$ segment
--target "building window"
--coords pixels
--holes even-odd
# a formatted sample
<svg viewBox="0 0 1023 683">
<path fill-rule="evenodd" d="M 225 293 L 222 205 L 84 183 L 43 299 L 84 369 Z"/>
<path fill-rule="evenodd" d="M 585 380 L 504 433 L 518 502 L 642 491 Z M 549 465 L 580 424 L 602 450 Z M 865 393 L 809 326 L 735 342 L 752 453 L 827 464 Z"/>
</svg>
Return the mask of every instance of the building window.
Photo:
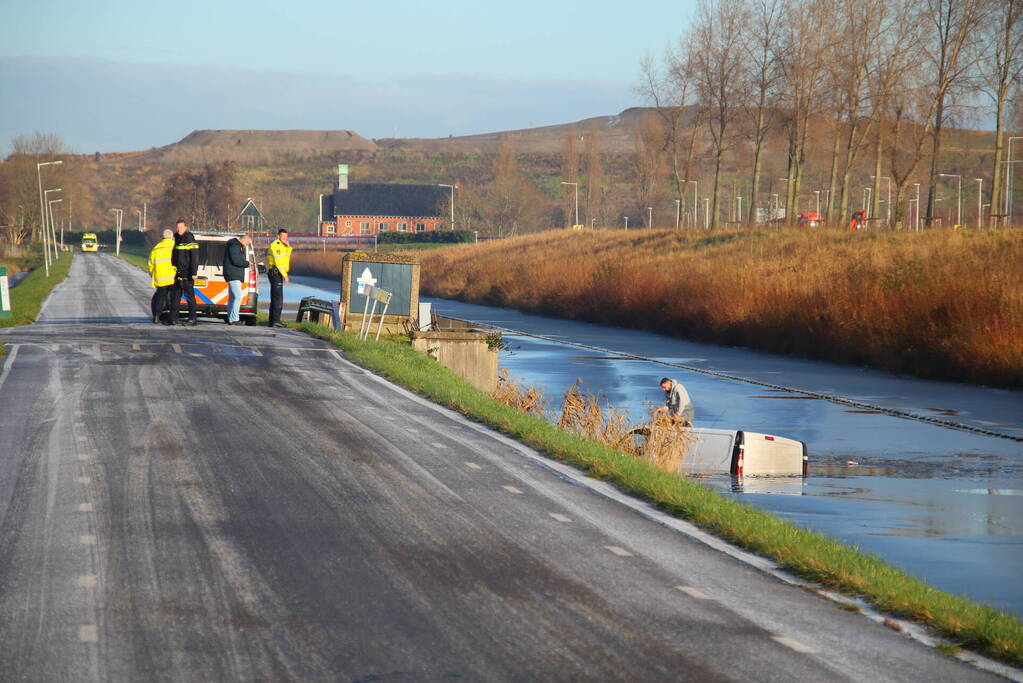
<svg viewBox="0 0 1023 683">
<path fill-rule="evenodd" d="M 333 224 L 327 224 L 325 227 L 325 234 L 328 235 L 334 235 L 335 233 L 335 225 Z"/>
<path fill-rule="evenodd" d="M 348 228 L 352 227 L 352 222 L 350 221 L 345 221 L 345 227 Z"/>
<path fill-rule="evenodd" d="M 403 222 L 398 222 L 397 225 L 397 231 L 400 232 L 407 232 L 407 223 Z"/>
<path fill-rule="evenodd" d="M 371 233 L 370 228 L 370 221 L 360 221 L 360 234 L 366 235 Z"/>
<path fill-rule="evenodd" d="M 425 232 L 427 226 L 423 223 L 416 223 L 416 232 Z"/>
<path fill-rule="evenodd" d="M 379 222 L 378 225 L 378 232 L 380 233 L 387 232 L 389 229 L 389 224 L 386 222 Z"/>
</svg>

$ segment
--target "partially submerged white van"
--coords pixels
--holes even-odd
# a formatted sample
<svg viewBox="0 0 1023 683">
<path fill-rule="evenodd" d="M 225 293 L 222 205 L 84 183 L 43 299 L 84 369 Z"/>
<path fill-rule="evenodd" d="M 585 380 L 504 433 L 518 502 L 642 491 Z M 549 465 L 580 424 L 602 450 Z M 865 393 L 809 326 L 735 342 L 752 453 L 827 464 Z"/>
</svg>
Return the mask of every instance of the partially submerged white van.
<svg viewBox="0 0 1023 683">
<path fill-rule="evenodd" d="M 702 428 L 692 428 L 691 432 L 695 438 L 679 466 L 679 473 L 685 475 L 730 474 L 734 476 L 751 475 L 775 475 L 806 476 L 808 460 L 807 448 L 803 441 L 749 431 Z"/>
</svg>

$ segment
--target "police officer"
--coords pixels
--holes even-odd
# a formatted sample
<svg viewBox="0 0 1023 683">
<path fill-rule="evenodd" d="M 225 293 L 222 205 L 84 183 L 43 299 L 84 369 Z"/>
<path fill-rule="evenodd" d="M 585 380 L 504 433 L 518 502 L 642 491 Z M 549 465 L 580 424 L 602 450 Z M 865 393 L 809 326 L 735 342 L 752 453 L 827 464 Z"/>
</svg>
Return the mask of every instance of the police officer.
<svg viewBox="0 0 1023 683">
<path fill-rule="evenodd" d="M 154 324 L 159 323 L 161 314 L 166 306 L 174 284 L 176 270 L 172 262 L 173 251 L 175 244 L 173 231 L 167 228 L 163 233 L 163 239 L 154 246 L 149 255 L 148 266 L 152 285 L 155 289 L 151 302 L 151 311 Z"/>
<path fill-rule="evenodd" d="M 172 325 L 178 324 L 179 311 L 181 306 L 180 301 L 183 294 L 188 305 L 189 319 L 184 325 L 197 326 L 197 309 L 194 290 L 194 279 L 198 271 L 198 253 L 199 245 L 184 220 L 180 219 L 175 224 L 175 242 L 173 253 L 172 262 L 176 269 L 174 285 L 171 291 L 172 298 L 169 318 L 165 324 Z"/>
<path fill-rule="evenodd" d="M 288 240 L 288 230 L 280 229 L 277 234 L 277 239 L 270 244 L 267 254 L 267 273 L 270 285 L 271 299 L 269 313 L 269 327 L 287 327 L 281 320 L 281 314 L 283 306 L 283 284 L 289 281 L 290 257 L 292 250 Z"/>
</svg>

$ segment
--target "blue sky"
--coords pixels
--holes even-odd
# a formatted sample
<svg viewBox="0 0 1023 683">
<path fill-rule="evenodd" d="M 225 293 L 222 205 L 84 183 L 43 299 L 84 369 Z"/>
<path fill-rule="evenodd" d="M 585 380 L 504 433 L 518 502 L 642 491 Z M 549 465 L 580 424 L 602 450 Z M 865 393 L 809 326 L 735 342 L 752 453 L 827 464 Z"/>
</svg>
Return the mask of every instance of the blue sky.
<svg viewBox="0 0 1023 683">
<path fill-rule="evenodd" d="M 682 33 L 692 13 L 694 0 L 663 0 L 571 2 L 525 0 L 503 3 L 450 0 L 445 3 L 312 1 L 270 2 L 198 1 L 156 2 L 36 0 L 0 0 L 0 150 L 13 135 L 40 130 L 57 133 L 80 152 L 129 150 L 167 144 L 198 128 L 349 128 L 369 137 L 431 137 L 551 124 L 611 113 L 640 103 L 632 91 L 643 54 L 659 53 Z"/>
</svg>

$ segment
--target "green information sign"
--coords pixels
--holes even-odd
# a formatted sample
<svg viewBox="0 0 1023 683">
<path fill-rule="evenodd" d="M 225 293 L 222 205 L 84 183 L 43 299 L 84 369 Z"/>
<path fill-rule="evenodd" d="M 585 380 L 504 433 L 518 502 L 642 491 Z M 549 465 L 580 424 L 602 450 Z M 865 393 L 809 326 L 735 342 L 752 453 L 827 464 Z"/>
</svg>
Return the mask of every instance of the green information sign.
<svg viewBox="0 0 1023 683">
<path fill-rule="evenodd" d="M 0 317 L 8 317 L 12 316 L 11 309 L 10 291 L 8 279 L 8 272 L 6 267 L 0 265 Z"/>
</svg>

